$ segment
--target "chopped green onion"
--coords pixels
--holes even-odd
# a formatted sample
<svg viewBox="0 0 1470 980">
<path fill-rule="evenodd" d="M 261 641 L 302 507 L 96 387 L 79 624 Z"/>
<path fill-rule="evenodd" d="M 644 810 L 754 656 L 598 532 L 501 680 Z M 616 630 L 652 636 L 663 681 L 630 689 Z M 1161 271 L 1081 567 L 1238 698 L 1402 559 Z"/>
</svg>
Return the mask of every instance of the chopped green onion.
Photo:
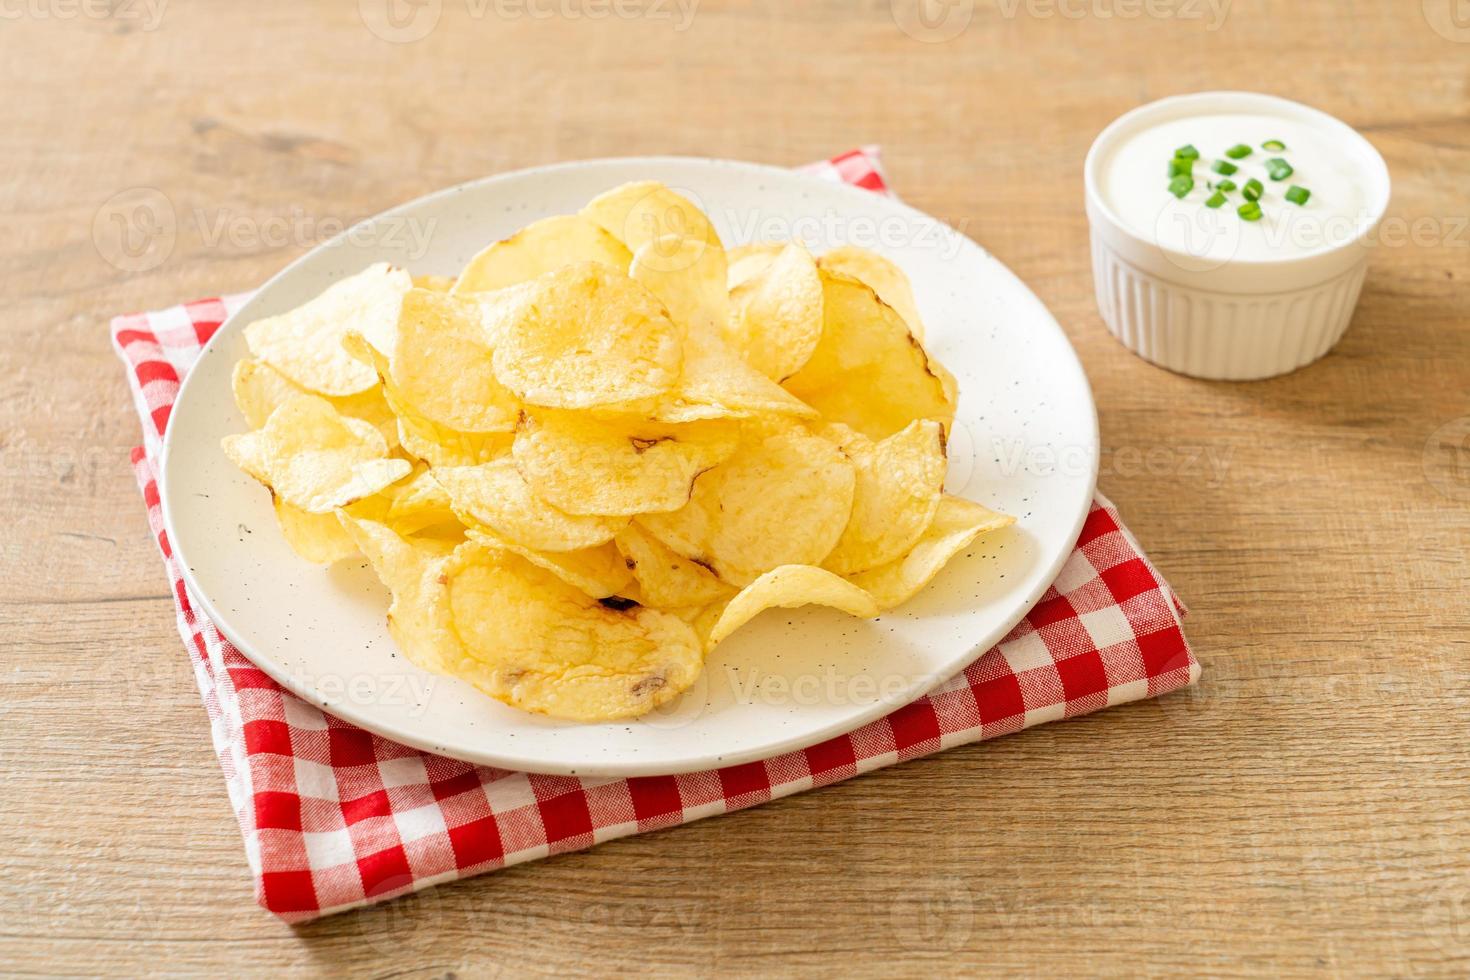
<svg viewBox="0 0 1470 980">
<path fill-rule="evenodd" d="M 1286 200 L 1292 203 L 1300 206 L 1305 205 L 1311 196 L 1311 191 L 1300 186 L 1294 185 L 1288 189 L 1285 195 Z"/>
<path fill-rule="evenodd" d="M 1274 181 L 1281 181 L 1291 176 L 1295 171 L 1288 162 L 1280 158 L 1273 158 L 1265 163 L 1270 177 Z"/>
<path fill-rule="evenodd" d="M 1176 175 L 1170 182 L 1169 190 L 1176 198 L 1183 199 L 1194 187 L 1194 181 L 1192 177 L 1186 174 Z"/>
<path fill-rule="evenodd" d="M 1253 151 L 1251 147 L 1245 144 L 1238 144 L 1225 151 L 1226 156 L 1232 159 L 1241 159 L 1250 155 Z"/>
<path fill-rule="evenodd" d="M 1227 199 L 1224 193 L 1217 190 L 1211 197 L 1207 199 L 1205 203 L 1207 207 L 1214 209 L 1218 209 L 1225 203 Z"/>
<path fill-rule="evenodd" d="M 1189 159 L 1175 158 L 1169 162 L 1168 169 L 1168 176 L 1171 178 L 1183 175 L 1192 175 L 1194 161 Z"/>
<path fill-rule="evenodd" d="M 1285 145 L 1281 140 L 1272 139 L 1265 141 L 1262 145 L 1263 149 L 1274 152 L 1281 152 L 1287 149 Z"/>
<path fill-rule="evenodd" d="M 1224 179 L 1216 184 L 1215 187 L 1220 190 L 1228 193 L 1237 189 L 1237 186 L 1235 182 L 1229 179 Z"/>
<path fill-rule="evenodd" d="M 1248 202 L 1254 202 L 1259 201 L 1264 191 L 1264 187 L 1259 180 L 1252 178 L 1247 181 L 1242 190 L 1244 196 Z"/>
<path fill-rule="evenodd" d="M 1175 151 L 1174 156 L 1179 159 L 1191 160 L 1198 159 L 1200 155 L 1199 151 L 1191 144 L 1186 144 Z"/>
<path fill-rule="evenodd" d="M 1253 222 L 1261 220 L 1263 213 L 1259 203 L 1251 201 L 1238 207 L 1238 213 L 1241 218 L 1248 222 Z"/>
<path fill-rule="evenodd" d="M 1218 160 L 1213 164 L 1212 169 L 1217 173 L 1227 176 L 1235 174 L 1239 168 L 1234 164 L 1224 160 Z"/>
</svg>

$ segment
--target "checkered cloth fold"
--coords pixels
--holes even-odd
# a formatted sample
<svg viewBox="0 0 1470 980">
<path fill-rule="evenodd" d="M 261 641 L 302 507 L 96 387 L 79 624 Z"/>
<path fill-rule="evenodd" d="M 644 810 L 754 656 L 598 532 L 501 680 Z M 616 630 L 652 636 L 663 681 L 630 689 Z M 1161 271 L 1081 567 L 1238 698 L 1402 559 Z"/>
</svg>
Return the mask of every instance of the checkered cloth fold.
<svg viewBox="0 0 1470 980">
<path fill-rule="evenodd" d="M 1104 498 L 1095 500 L 1076 547 L 1055 583 L 1010 635 L 933 693 L 846 735 L 768 760 L 680 776 L 601 779 L 540 775 L 478 766 L 408 748 L 334 718 L 288 693 L 235 649 L 199 610 L 165 534 L 156 479 L 163 433 L 181 381 L 216 328 L 248 297 L 227 296 L 114 319 L 111 336 L 125 366 L 146 439 L 131 458 L 174 591 L 178 629 L 189 650 L 233 808 L 240 824 L 259 903 L 285 920 L 298 922 L 501 867 L 754 805 L 937 751 L 1174 690 L 1194 682 L 1200 671 L 1180 628 L 1181 605 Z M 804 169 L 887 194 L 875 147 L 865 147 Z"/>
</svg>

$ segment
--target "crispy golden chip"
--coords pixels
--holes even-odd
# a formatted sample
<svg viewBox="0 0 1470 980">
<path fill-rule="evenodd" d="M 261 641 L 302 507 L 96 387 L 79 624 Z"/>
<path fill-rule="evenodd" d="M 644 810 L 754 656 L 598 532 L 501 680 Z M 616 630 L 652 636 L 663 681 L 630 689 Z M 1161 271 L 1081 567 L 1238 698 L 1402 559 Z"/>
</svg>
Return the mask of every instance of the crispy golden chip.
<svg viewBox="0 0 1470 980">
<path fill-rule="evenodd" d="M 370 336 L 390 331 L 397 320 L 403 295 L 412 287 L 408 272 L 380 263 L 335 284 L 309 302 L 289 312 L 253 322 L 245 328 L 245 337 L 252 356 L 266 363 L 297 384 L 313 392 L 335 396 L 352 395 L 372 388 L 378 381 L 374 372 L 342 349 L 342 340 L 349 328 Z"/>
<path fill-rule="evenodd" d="M 855 279 L 869 286 L 883 302 L 892 307 L 904 320 L 915 337 L 922 341 L 924 337 L 924 329 L 908 278 L 896 264 L 872 251 L 856 246 L 842 246 L 824 253 L 817 262 L 821 269 Z"/>
<path fill-rule="evenodd" d="M 682 361 L 680 333 L 652 293 L 620 273 L 593 262 L 564 267 L 517 288 L 482 295 L 484 323 L 494 345 L 494 372 L 503 384 L 529 404 L 555 408 L 587 408 L 634 404 L 668 393 L 679 377 Z"/>
<path fill-rule="evenodd" d="M 537 221 L 508 238 L 491 244 L 472 259 L 461 273 L 453 288 L 454 293 L 489 292 L 531 280 L 567 265 L 582 262 L 598 262 L 620 272 L 626 272 L 631 260 L 629 249 L 600 226 L 580 215 L 563 215 Z"/>
<path fill-rule="evenodd" d="M 823 272 L 824 324 L 822 339 L 806 365 L 785 383 L 785 388 L 818 410 L 827 420 L 844 422 L 874 440 L 884 439 L 918 418 L 936 418 L 948 428 L 954 416 L 953 390 L 899 315 L 863 283 L 839 274 Z"/>
<path fill-rule="evenodd" d="M 691 627 L 675 616 L 644 607 L 592 599 L 553 574 L 510 552 L 471 544 L 460 549 L 446 565 L 445 580 L 452 625 L 462 643 L 461 658 L 450 668 L 491 696 L 520 709 L 564 719 L 589 722 L 636 717 L 673 698 L 691 685 L 701 671 L 703 650 Z"/>
<path fill-rule="evenodd" d="M 311 393 L 265 363 L 244 357 L 235 366 L 232 377 L 232 389 L 236 403 L 250 428 L 257 429 L 263 427 L 273 411 L 286 401 L 297 396 Z M 369 422 L 383 435 L 390 449 L 398 445 L 397 419 L 388 405 L 380 385 L 354 395 L 328 398 L 340 414 Z"/>
<path fill-rule="evenodd" d="M 779 382 L 796 373 L 811 357 L 823 335 L 823 289 L 816 265 L 809 253 L 799 245 L 788 245 L 770 262 L 731 291 L 727 339 L 744 360 L 771 379 Z"/>
<path fill-rule="evenodd" d="M 733 595 L 733 589 L 704 567 L 678 555 L 646 532 L 636 522 L 619 532 L 614 542 L 637 581 L 639 599 L 646 605 L 664 609 L 698 607 Z"/>
<path fill-rule="evenodd" d="M 337 514 L 343 528 L 370 562 L 378 578 L 390 591 L 392 599 L 387 616 L 389 631 L 400 649 L 414 664 L 429 671 L 444 673 L 460 654 L 457 639 L 448 627 L 448 603 L 441 577 L 453 550 L 453 545 L 433 539 L 406 538 L 386 524 L 353 516 L 345 510 Z"/>
<path fill-rule="evenodd" d="M 687 503 L 694 478 L 731 455 L 738 441 L 738 429 L 734 423 L 713 421 L 674 425 L 641 422 L 633 418 L 604 421 L 581 413 L 540 410 L 524 419 L 515 439 L 513 454 L 518 471 L 538 496 L 570 514 L 617 516 L 676 510 Z"/>
<path fill-rule="evenodd" d="M 455 283 L 455 277 L 439 275 L 418 275 L 412 277 L 412 284 L 414 288 L 423 289 L 439 293 L 449 292 Z"/>
<path fill-rule="evenodd" d="M 788 245 L 780 242 L 762 242 L 733 247 L 727 251 L 727 289 L 731 291 L 768 266 Z"/>
<path fill-rule="evenodd" d="M 852 515 L 837 545 L 821 565 L 843 576 L 888 563 L 907 552 L 931 524 L 942 495 L 947 466 L 943 428 L 934 420 L 918 420 L 876 444 L 863 435 L 838 422 L 821 433 L 836 442 L 854 463 L 857 476 Z"/>
<path fill-rule="evenodd" d="M 649 242 L 672 236 L 682 241 L 703 242 L 723 249 L 719 236 L 703 212 L 690 200 L 658 181 L 642 181 L 622 185 L 596 197 L 583 208 L 581 214 L 602 227 L 635 253 Z"/>
<path fill-rule="evenodd" d="M 497 379 L 489 339 L 479 323 L 479 307 L 456 296 L 414 289 L 405 295 L 385 378 L 400 412 L 464 433 L 507 432 L 514 430 L 520 407 L 518 401 Z"/>
<path fill-rule="evenodd" d="M 432 473 L 450 496 L 455 512 L 469 526 L 480 525 L 523 547 L 539 551 L 570 551 L 591 548 L 609 542 L 628 522 L 628 518 L 579 516 L 565 513 L 534 494 L 519 473 L 512 459 L 503 458 L 480 466 L 433 468 Z"/>
<path fill-rule="evenodd" d="M 717 644 L 762 611 L 773 607 L 792 608 L 810 604 L 820 604 L 835 608 L 861 618 L 872 618 L 881 611 L 871 595 L 845 579 L 827 570 L 807 565 L 785 565 L 767 572 L 739 592 L 725 607 L 709 631 L 708 646 Z"/>
<path fill-rule="evenodd" d="M 570 551 L 548 552 L 526 548 L 484 527 L 475 527 L 468 530 L 467 537 L 486 546 L 515 552 L 534 564 L 549 571 L 592 598 L 601 599 L 622 593 L 633 581 L 632 573 L 616 547 L 610 542 L 591 548 Z"/>
<path fill-rule="evenodd" d="M 304 394 L 288 400 L 273 412 L 263 430 L 224 437 L 222 448 L 236 465 L 271 489 L 276 496 L 309 513 L 323 514 L 371 495 L 408 474 L 412 467 L 406 460 L 386 458 L 389 450 L 381 434 L 369 423 L 340 415 L 327 399 Z"/>
<path fill-rule="evenodd" d="M 423 418 L 398 401 L 394 388 L 385 385 L 384 392 L 389 406 L 397 415 L 397 435 L 403 451 L 433 467 L 448 466 L 474 466 L 509 455 L 513 441 L 513 432 L 501 432 L 465 433 Z"/>
<path fill-rule="evenodd" d="M 720 578 L 736 586 L 746 586 L 766 571 L 785 564 L 820 564 L 838 541 L 851 514 L 855 481 L 853 465 L 836 446 L 796 425 L 756 433 L 725 462 L 696 479 L 689 504 L 673 513 L 639 515 L 638 522 L 652 535 L 681 556 L 711 567 Z"/>
<path fill-rule="evenodd" d="M 729 296 L 726 285 L 726 265 L 724 253 L 717 244 L 669 235 L 649 242 L 637 250 L 628 271 L 630 277 L 644 286 L 663 304 L 673 322 L 687 331 L 713 334 L 723 330 L 729 316 Z"/>
<path fill-rule="evenodd" d="M 683 375 L 673 393 L 658 403 L 650 412 L 650 417 L 661 422 L 674 423 L 723 418 L 744 418 L 764 414 L 811 418 L 817 415 L 816 411 L 747 364 L 715 333 L 695 332 L 686 339 Z"/>
<path fill-rule="evenodd" d="M 344 530 L 335 513 L 316 514 L 307 512 L 277 497 L 274 503 L 275 514 L 282 536 L 297 555 L 307 561 L 317 564 L 328 565 L 357 555 L 359 551 L 351 536 Z"/>
<path fill-rule="evenodd" d="M 433 526 L 457 523 L 450 498 L 425 464 L 419 463 L 409 476 L 372 497 L 349 508 L 355 516 L 369 516 L 389 524 L 400 534 L 412 534 Z M 369 504 L 379 505 L 367 513 Z"/>
<path fill-rule="evenodd" d="M 979 504 L 946 494 L 940 501 L 933 522 L 907 554 L 887 564 L 850 576 L 849 580 L 872 595 L 882 609 L 891 609 L 909 600 L 934 578 L 949 560 L 981 534 L 1009 526 L 1016 520 L 1012 517 L 995 512 Z"/>
</svg>

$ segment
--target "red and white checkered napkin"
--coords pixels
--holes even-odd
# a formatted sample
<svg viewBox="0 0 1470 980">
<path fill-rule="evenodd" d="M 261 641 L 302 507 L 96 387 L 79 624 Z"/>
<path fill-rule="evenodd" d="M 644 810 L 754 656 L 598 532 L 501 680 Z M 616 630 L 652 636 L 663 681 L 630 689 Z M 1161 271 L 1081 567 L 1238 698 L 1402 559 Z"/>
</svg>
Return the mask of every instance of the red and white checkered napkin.
<svg viewBox="0 0 1470 980">
<path fill-rule="evenodd" d="M 1182 633 L 1178 601 L 1103 498 L 1096 500 L 1073 553 L 1053 586 L 1008 637 L 935 692 L 871 724 L 813 747 L 754 763 L 680 776 L 603 779 L 548 776 L 481 767 L 411 749 L 342 722 L 286 692 L 236 650 L 198 610 L 164 532 L 156 479 L 161 438 L 181 380 L 210 336 L 245 296 L 192 302 L 156 312 L 118 317 L 112 324 L 114 344 L 125 363 L 146 439 L 131 458 L 175 591 L 178 628 L 189 649 L 261 904 L 287 921 L 302 921 L 469 875 L 761 803 L 929 753 L 1170 691 L 1193 683 L 1200 671 Z M 887 194 L 875 148 L 864 148 L 808 168 L 816 173 Z"/>
</svg>

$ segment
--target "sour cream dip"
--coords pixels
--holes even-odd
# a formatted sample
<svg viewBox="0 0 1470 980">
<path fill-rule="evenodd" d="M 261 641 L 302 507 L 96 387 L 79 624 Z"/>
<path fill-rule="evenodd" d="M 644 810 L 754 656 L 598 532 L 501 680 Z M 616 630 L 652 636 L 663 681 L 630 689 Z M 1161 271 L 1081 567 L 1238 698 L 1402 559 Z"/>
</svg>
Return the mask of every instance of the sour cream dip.
<svg viewBox="0 0 1470 980">
<path fill-rule="evenodd" d="M 1085 186 L 1100 310 L 1111 331 L 1135 352 L 1174 370 L 1199 376 L 1242 379 L 1284 373 L 1324 355 L 1347 327 L 1362 281 L 1370 243 L 1389 201 L 1389 175 L 1380 154 L 1361 135 L 1327 114 L 1288 100 L 1253 93 L 1217 92 L 1164 99 L 1134 110 L 1107 127 L 1094 143 L 1085 165 Z"/>
</svg>

